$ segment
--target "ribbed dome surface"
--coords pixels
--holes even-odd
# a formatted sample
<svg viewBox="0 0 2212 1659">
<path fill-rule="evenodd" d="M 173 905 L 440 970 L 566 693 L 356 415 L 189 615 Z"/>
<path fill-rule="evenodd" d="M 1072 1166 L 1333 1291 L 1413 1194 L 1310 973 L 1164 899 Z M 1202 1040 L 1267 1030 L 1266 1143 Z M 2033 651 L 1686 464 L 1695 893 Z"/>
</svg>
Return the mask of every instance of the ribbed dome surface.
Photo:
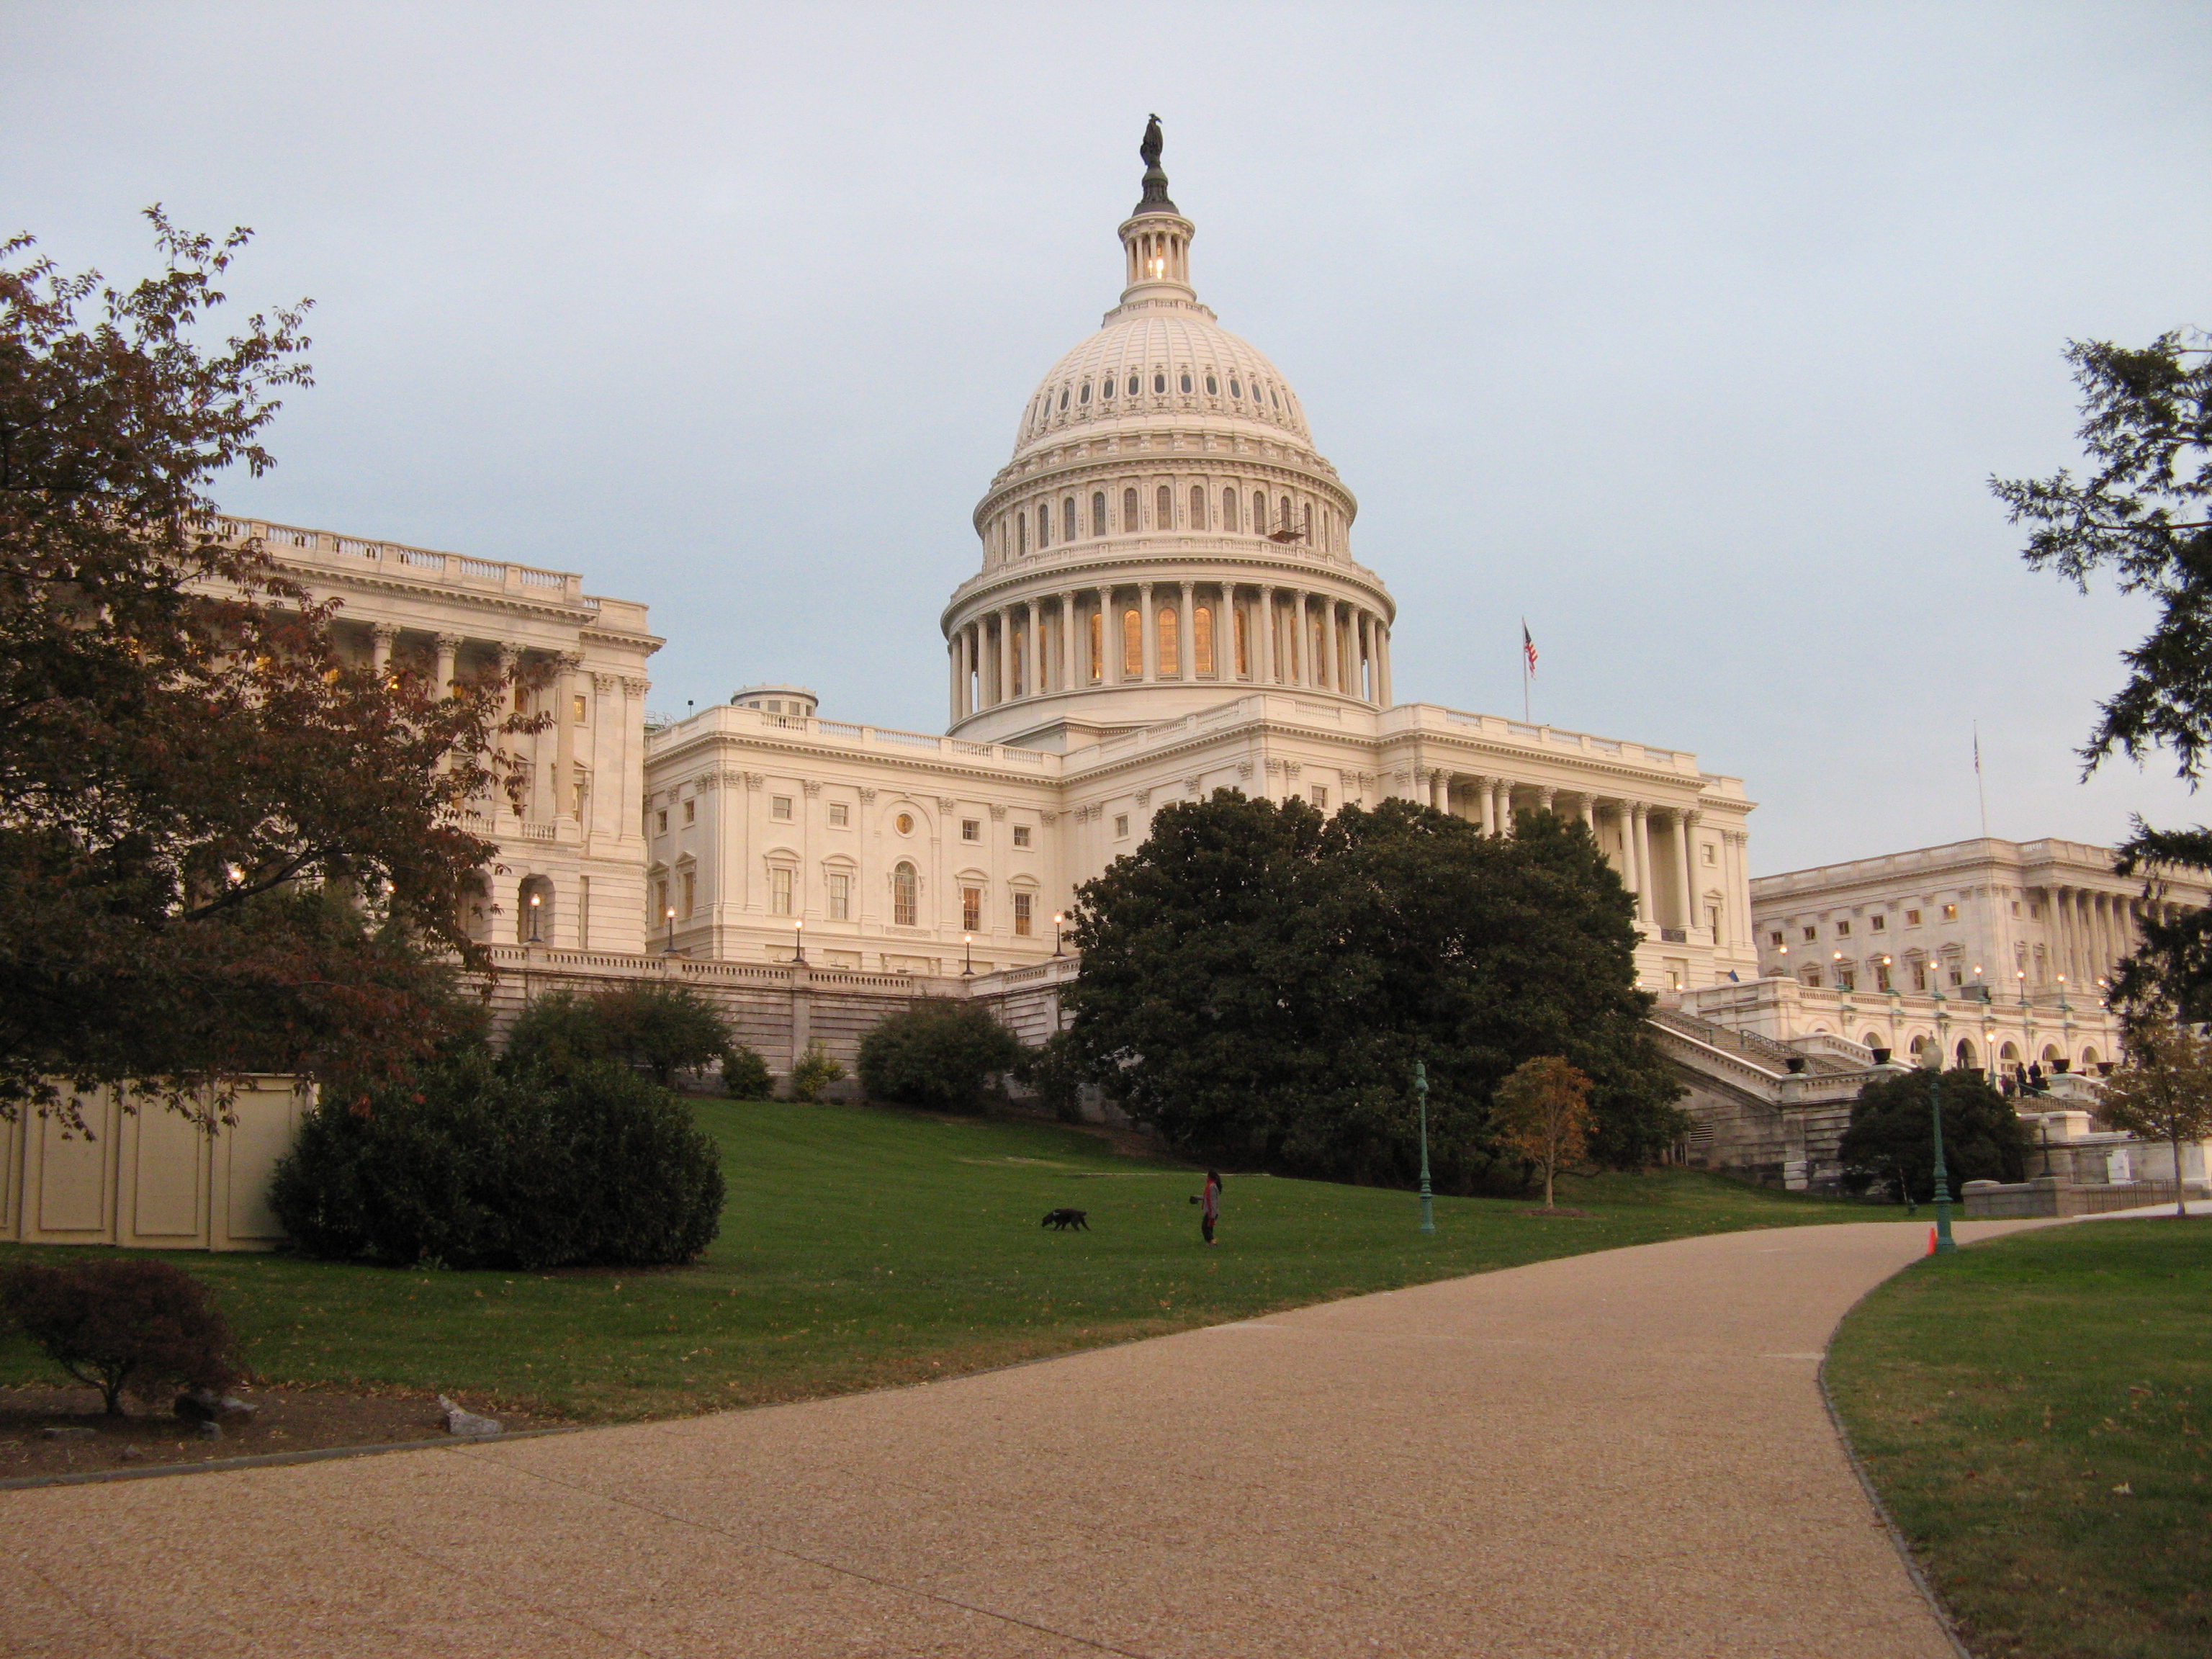
<svg viewBox="0 0 2212 1659">
<path fill-rule="evenodd" d="M 1312 442 L 1298 402 L 1275 367 L 1249 343 L 1209 320 L 1195 307 L 1156 308 L 1147 306 L 1115 318 L 1066 354 L 1044 377 L 1024 414 L 1018 434 L 1016 459 L 1034 445 L 1062 441 L 1073 432 L 1156 424 L 1161 416 L 1200 416 L 1207 425 L 1246 428 L 1256 436 Z"/>
</svg>

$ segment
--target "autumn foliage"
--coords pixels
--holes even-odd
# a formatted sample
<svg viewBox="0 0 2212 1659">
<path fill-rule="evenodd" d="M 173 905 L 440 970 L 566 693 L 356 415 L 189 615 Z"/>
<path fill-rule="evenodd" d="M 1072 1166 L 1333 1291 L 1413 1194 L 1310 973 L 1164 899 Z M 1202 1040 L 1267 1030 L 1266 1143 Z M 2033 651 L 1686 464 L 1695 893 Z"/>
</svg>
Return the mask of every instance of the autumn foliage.
<svg viewBox="0 0 2212 1659">
<path fill-rule="evenodd" d="M 171 1265 L 147 1259 L 107 1259 L 55 1268 L 23 1263 L 0 1281 L 0 1308 L 29 1339 L 78 1382 L 100 1389 L 106 1413 L 122 1415 L 121 1395 L 126 1391 L 149 1400 L 173 1387 L 222 1390 L 237 1379 L 230 1328 L 204 1285 Z"/>
<path fill-rule="evenodd" d="M 1520 1064 L 1499 1085 L 1492 1106 L 1492 1129 L 1500 1142 L 1533 1164 L 1542 1173 L 1546 1208 L 1554 1208 L 1554 1182 L 1559 1169 L 1580 1162 L 1587 1153 L 1592 1126 L 1589 1100 L 1591 1080 L 1562 1058 L 1546 1055 Z"/>
</svg>

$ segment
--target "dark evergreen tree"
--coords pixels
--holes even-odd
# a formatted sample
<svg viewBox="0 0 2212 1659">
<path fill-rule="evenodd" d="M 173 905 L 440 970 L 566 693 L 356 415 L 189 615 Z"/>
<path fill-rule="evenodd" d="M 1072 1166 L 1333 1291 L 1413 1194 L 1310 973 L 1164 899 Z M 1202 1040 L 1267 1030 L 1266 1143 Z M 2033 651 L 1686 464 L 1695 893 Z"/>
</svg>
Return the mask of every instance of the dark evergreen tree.
<svg viewBox="0 0 2212 1659">
<path fill-rule="evenodd" d="M 1846 1190 L 1896 1191 L 1899 1182 L 1916 1201 L 1927 1202 L 1933 1195 L 1933 1110 L 1929 1070 L 1916 1069 L 1869 1083 L 1861 1091 L 1839 1148 Z M 1956 1199 L 1964 1181 L 1982 1179 L 2016 1182 L 2025 1179 L 2033 1139 L 2007 1100 L 1977 1072 L 1956 1069 L 1943 1073 L 1941 1085 L 1946 1165 L 1951 1194 Z"/>
</svg>

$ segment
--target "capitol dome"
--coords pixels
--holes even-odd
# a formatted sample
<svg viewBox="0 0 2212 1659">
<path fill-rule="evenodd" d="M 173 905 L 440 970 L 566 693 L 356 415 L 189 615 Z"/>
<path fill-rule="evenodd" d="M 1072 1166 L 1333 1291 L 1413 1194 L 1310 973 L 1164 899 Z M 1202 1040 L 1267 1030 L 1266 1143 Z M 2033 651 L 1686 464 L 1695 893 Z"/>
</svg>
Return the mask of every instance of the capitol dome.
<svg viewBox="0 0 2212 1659">
<path fill-rule="evenodd" d="M 1179 717 L 1257 689 L 1279 686 L 1388 707 L 1388 634 L 1395 607 L 1377 576 L 1351 561 L 1348 537 L 1358 504 L 1314 445 L 1301 403 L 1277 368 L 1198 301 L 1188 271 L 1194 225 L 1168 197 L 1157 119 L 1146 132 L 1143 198 L 1118 232 L 1124 252 L 1123 292 L 1099 329 L 1062 356 L 1039 383 L 1019 418 L 1014 451 L 975 510 L 983 568 L 954 593 L 942 619 L 952 660 L 951 732 L 972 738 L 1059 748 Z"/>
</svg>

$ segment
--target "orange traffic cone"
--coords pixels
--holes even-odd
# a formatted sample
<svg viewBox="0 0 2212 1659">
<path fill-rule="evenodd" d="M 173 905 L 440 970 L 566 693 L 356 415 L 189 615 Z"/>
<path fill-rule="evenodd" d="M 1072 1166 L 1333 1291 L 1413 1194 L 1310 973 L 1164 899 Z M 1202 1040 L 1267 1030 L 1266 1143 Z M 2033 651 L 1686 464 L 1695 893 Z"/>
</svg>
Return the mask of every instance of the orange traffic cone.
<svg viewBox="0 0 2212 1659">
<path fill-rule="evenodd" d="M 1929 1236 L 1927 1254 L 1931 1256 L 1936 1253 L 1937 1246 L 1937 1230 L 1931 1225 Z"/>
</svg>

